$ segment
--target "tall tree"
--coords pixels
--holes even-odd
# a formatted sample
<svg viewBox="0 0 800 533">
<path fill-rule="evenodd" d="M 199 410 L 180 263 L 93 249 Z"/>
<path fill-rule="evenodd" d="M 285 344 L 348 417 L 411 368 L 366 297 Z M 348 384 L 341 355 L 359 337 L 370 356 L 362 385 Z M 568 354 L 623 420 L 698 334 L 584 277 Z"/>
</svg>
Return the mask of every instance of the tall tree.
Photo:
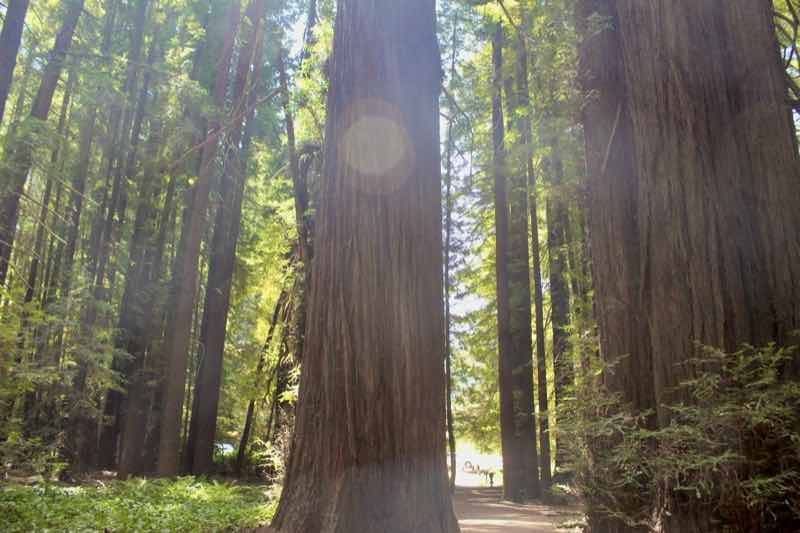
<svg viewBox="0 0 800 533">
<path fill-rule="evenodd" d="M 113 172 L 113 179 L 108 179 L 112 184 L 110 197 L 107 185 L 104 192 L 106 200 L 98 213 L 97 224 L 97 238 L 93 242 L 89 273 L 94 285 L 94 300 L 89 302 L 85 321 L 89 326 L 97 316 L 97 302 L 108 300 L 109 292 L 104 284 L 111 259 L 116 233 L 124 221 L 127 196 L 127 177 L 125 173 L 125 154 L 131 153 L 131 167 L 135 161 L 135 156 L 144 109 L 143 105 L 137 106 L 137 102 L 143 102 L 142 98 L 137 98 L 137 90 L 139 73 L 142 67 L 141 60 L 149 0 L 137 0 L 132 6 L 133 22 L 127 58 L 127 69 L 122 94 L 127 97 L 121 102 L 115 102 L 110 113 L 110 124 L 112 131 L 112 142 L 107 142 L 107 158 L 109 178 Z"/>
<path fill-rule="evenodd" d="M 593 70 L 585 78 L 599 96 L 586 109 L 587 159 L 592 182 L 591 243 L 604 358 L 629 354 L 605 380 L 637 409 L 657 408 L 657 424 L 666 428 L 672 418 L 671 404 L 687 400 L 676 387 L 692 375 L 686 362 L 699 356 L 698 343 L 734 352 L 744 344 L 797 344 L 791 333 L 798 328 L 798 269 L 800 264 L 799 171 L 790 114 L 785 103 L 785 74 L 778 58 L 770 4 L 738 0 L 724 4 L 712 2 L 641 2 L 621 0 L 586 3 L 584 15 L 599 11 L 618 31 L 601 31 L 600 46 L 584 46 L 584 58 Z M 663 531 L 716 531 L 715 513 L 664 484 L 655 513 Z M 761 530 L 765 518 L 752 513 L 734 526 L 754 531 Z M 797 379 L 797 368 L 787 368 L 786 378 Z M 606 529 L 623 530 L 618 524 Z"/>
<path fill-rule="evenodd" d="M 440 74 L 434 1 L 339 0 L 336 18 L 322 190 L 316 226 L 314 254 L 296 428 L 282 496 L 273 526 L 282 533 L 375 531 L 396 532 L 458 532 L 450 498 L 444 455 L 444 353 L 442 288 L 441 196 L 438 101 Z"/>
<path fill-rule="evenodd" d="M 127 392 L 127 401 L 123 401 L 122 392 L 113 388 L 106 393 L 104 417 L 108 422 L 102 426 L 99 445 L 99 465 L 109 467 L 115 464 L 118 442 L 126 417 L 122 415 L 135 403 L 138 408 L 144 386 L 137 382 L 142 376 L 146 351 L 150 344 L 149 325 L 149 304 L 155 296 L 152 282 L 153 255 L 150 251 L 155 244 L 155 210 L 160 192 L 157 181 L 161 176 L 161 145 L 164 135 L 162 122 L 156 117 L 150 117 L 150 136 L 143 163 L 143 170 L 139 185 L 136 211 L 129 247 L 128 263 L 123 294 L 118 316 L 118 335 L 115 341 L 116 349 L 126 352 L 126 364 L 121 364 L 120 358 L 112 362 L 112 367 L 120 373 Z M 169 35 L 170 23 L 168 28 L 158 27 L 151 44 L 136 109 L 131 145 L 125 175 L 133 178 L 136 156 L 136 144 L 145 116 L 145 108 L 154 106 L 158 94 L 152 87 L 155 64 L 163 59 L 165 34 Z M 134 416 L 135 423 L 127 436 L 133 438 L 135 442 L 129 444 L 129 458 L 132 462 L 133 449 L 140 453 L 142 443 L 135 440 L 145 434 L 139 429 L 143 423 L 140 417 Z M 126 466 L 127 473 L 137 468 L 129 462 Z M 134 391 L 134 381 L 139 388 Z"/>
<path fill-rule="evenodd" d="M 163 390 L 164 395 L 160 425 L 161 429 L 159 441 L 158 474 L 166 476 L 177 475 L 179 466 L 178 462 L 187 365 L 192 325 L 193 311 L 195 306 L 201 241 L 205 232 L 211 177 L 215 164 L 221 130 L 221 120 L 217 117 L 212 119 L 207 138 L 203 142 L 200 170 L 191 195 L 191 201 L 186 220 L 186 237 L 181 244 L 182 248 L 180 252 L 181 262 L 178 273 L 172 322 L 166 333 L 165 346 L 167 365 Z M 232 0 L 229 4 L 227 16 L 227 29 L 221 54 L 218 60 L 215 83 L 213 90 L 214 103 L 220 113 L 224 108 L 234 44 L 240 17 L 240 0 Z"/>
<path fill-rule="evenodd" d="M 507 158 L 502 94 L 504 85 L 503 52 L 505 38 L 502 24 L 498 23 L 492 42 L 494 76 L 493 85 L 492 123 L 494 159 L 493 165 L 495 205 L 497 307 L 501 437 L 504 472 L 503 484 L 505 497 L 517 502 L 539 495 L 538 456 L 533 398 L 533 363 L 531 329 L 530 285 L 528 273 L 527 220 L 526 195 L 519 190 L 520 177 L 508 177 L 510 168 Z M 527 185 L 521 172 L 523 192 Z"/>
<path fill-rule="evenodd" d="M 13 74 L 24 28 L 24 23 L 29 5 L 29 0 L 10 0 L 7 7 L 6 15 L 0 35 L 0 124 L 2 124 L 6 104 L 13 78 Z"/>
<path fill-rule="evenodd" d="M 194 393 L 195 403 L 193 408 L 186 453 L 187 470 L 200 474 L 210 472 L 213 466 L 213 454 L 216 431 L 217 414 L 222 378 L 224 349 L 234 270 L 242 216 L 242 204 L 246 183 L 247 150 L 240 149 L 244 121 L 253 119 L 246 106 L 251 102 L 250 93 L 258 81 L 250 74 L 259 71 L 254 65 L 262 59 L 256 55 L 261 49 L 262 31 L 265 13 L 265 0 L 254 0 L 248 10 L 251 27 L 247 42 L 240 52 L 234 86 L 234 123 L 228 136 L 228 147 L 222 181 L 222 198 L 217 210 L 211 246 L 209 271 L 201 330 L 201 344 L 206 350 L 200 364 Z"/>
<path fill-rule="evenodd" d="M 633 133 L 628 104 L 624 101 L 625 87 L 617 14 L 612 0 L 581 0 L 577 7 L 578 24 L 582 38 L 579 57 L 579 77 L 585 100 L 582 115 L 585 141 L 586 169 L 588 181 L 588 218 L 594 289 L 595 313 L 599 328 L 600 352 L 604 360 L 616 367 L 602 375 L 605 386 L 638 412 L 645 412 L 655 408 L 652 381 L 652 363 L 644 318 L 638 302 L 641 285 L 639 267 L 639 228 L 636 222 L 636 204 L 638 181 L 633 149 Z M 596 494 L 589 498 L 589 522 L 593 532 L 608 533 L 633 531 L 644 532 L 644 527 L 636 528 L 602 510 L 615 504 Z M 614 496 L 625 509 L 639 507 L 642 495 L 618 492 Z M 609 446 L 614 443 L 594 443 L 596 447 Z"/>
<path fill-rule="evenodd" d="M 641 306 L 649 326 L 649 341 L 653 358 L 653 382 L 660 426 L 669 424 L 672 403 L 685 399 L 674 388 L 692 375 L 686 362 L 699 354 L 697 342 L 735 352 L 744 342 L 758 347 L 773 342 L 780 346 L 797 343 L 794 333 L 800 325 L 800 224 L 800 174 L 790 112 L 786 105 L 786 74 L 779 60 L 771 3 L 742 0 L 716 2 L 616 0 L 619 28 L 639 183 L 636 212 L 639 228 L 639 270 L 642 274 Z M 697 532 L 713 530 L 713 515 L 688 498 L 666 489 L 660 516 L 665 531 Z M 764 518 L 751 516 L 752 522 L 736 526 L 758 531 Z M 795 367 L 787 378 L 798 379 Z"/>
<path fill-rule="evenodd" d="M 454 492 L 457 472 L 456 457 L 456 442 L 454 428 L 452 401 L 452 386 L 453 382 L 452 363 L 453 358 L 452 339 L 451 287 L 453 283 L 451 265 L 452 261 L 453 237 L 453 219 L 455 205 L 453 186 L 454 177 L 455 123 L 454 110 L 451 109 L 451 115 L 448 119 L 446 131 L 445 164 L 444 231 L 444 292 L 445 314 L 445 342 L 446 408 L 447 431 L 450 473 L 450 489 Z M 448 81 L 452 88 L 456 74 L 459 27 L 458 12 L 454 11 L 451 36 Z"/>
<path fill-rule="evenodd" d="M 565 405 L 565 401 L 570 387 L 574 382 L 574 370 L 569 349 L 570 295 L 566 276 L 568 265 L 567 240 L 566 236 L 569 224 L 569 213 L 563 190 L 564 176 L 564 163 L 561 155 L 557 132 L 549 131 L 546 140 L 550 151 L 546 165 L 550 180 L 550 194 L 546 202 L 547 225 L 547 238 L 549 262 L 549 274 L 551 305 L 552 346 L 555 385 L 555 405 L 557 415 Z M 567 459 L 565 455 L 566 446 L 560 446 L 556 442 L 556 467 L 563 467 Z"/>
<path fill-rule="evenodd" d="M 13 146 L 6 152 L 11 154 L 7 169 L 3 171 L 3 183 L 0 192 L 0 286 L 4 285 L 9 268 L 19 214 L 19 205 L 33 161 L 33 132 L 48 116 L 67 53 L 71 45 L 78 21 L 83 10 L 84 0 L 71 0 L 68 4 L 61 27 L 56 37 L 54 46 L 50 53 L 30 114 L 23 127 L 22 137 L 12 139 Z"/>
</svg>

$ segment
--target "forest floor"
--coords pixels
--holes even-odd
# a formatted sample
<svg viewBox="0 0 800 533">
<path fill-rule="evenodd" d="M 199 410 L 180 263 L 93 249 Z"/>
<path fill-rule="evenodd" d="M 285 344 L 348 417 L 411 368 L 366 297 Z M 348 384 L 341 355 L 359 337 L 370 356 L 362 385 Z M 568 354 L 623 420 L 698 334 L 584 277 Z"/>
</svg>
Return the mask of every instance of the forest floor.
<svg viewBox="0 0 800 533">
<path fill-rule="evenodd" d="M 552 533 L 558 531 L 579 531 L 573 527 L 581 517 L 580 509 L 575 507 L 553 506 L 539 503 L 517 504 L 502 500 L 502 488 L 493 488 L 457 487 L 455 497 L 455 507 L 462 533 Z"/>
<path fill-rule="evenodd" d="M 16 482 L 0 481 L 0 530 L 4 533 L 27 533 L 35 531 L 134 531 L 138 533 L 214 531 L 248 531 L 270 521 L 278 498 L 278 487 L 222 480 L 210 480 L 185 477 L 172 480 L 156 479 L 134 479 L 127 481 L 117 481 L 98 476 L 77 485 L 36 481 Z M 474 486 L 458 486 L 455 496 L 455 509 L 463 533 L 552 533 L 575 530 L 581 516 L 580 507 L 544 504 L 540 502 L 521 505 L 502 500 L 502 488 Z"/>
</svg>

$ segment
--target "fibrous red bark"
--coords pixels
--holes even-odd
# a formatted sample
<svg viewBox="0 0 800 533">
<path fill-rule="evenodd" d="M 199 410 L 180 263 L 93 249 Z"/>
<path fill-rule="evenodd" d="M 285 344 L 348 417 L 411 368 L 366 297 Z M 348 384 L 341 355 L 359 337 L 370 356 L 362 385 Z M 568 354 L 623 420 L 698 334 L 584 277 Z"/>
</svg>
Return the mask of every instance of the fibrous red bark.
<svg viewBox="0 0 800 533">
<path fill-rule="evenodd" d="M 625 81 L 633 131 L 638 187 L 636 209 L 639 237 L 639 271 L 641 275 L 641 309 L 649 327 L 649 342 L 653 359 L 653 382 L 660 426 L 668 424 L 671 416 L 670 405 L 686 399 L 674 389 L 693 376 L 687 361 L 700 355 L 698 343 L 734 352 L 744 343 L 761 346 L 774 342 L 779 346 L 798 342 L 792 335 L 800 324 L 800 167 L 794 141 L 791 115 L 786 103 L 785 73 L 779 59 L 771 3 L 748 0 L 711 1 L 681 0 L 616 0 Z M 678 498 L 667 487 L 659 519 L 663 531 L 710 531 L 717 527 L 712 511 L 700 508 L 689 498 Z M 764 518 L 753 516 L 730 525 L 756 531 Z"/>
<path fill-rule="evenodd" d="M 339 0 L 337 11 L 321 200 L 316 223 L 314 254 L 296 428 L 283 492 L 273 527 L 284 533 L 351 533 L 357 531 L 448 533 L 459 531 L 449 494 L 444 451 L 444 335 L 442 295 L 441 191 L 438 116 L 440 71 L 433 0 Z"/>
</svg>

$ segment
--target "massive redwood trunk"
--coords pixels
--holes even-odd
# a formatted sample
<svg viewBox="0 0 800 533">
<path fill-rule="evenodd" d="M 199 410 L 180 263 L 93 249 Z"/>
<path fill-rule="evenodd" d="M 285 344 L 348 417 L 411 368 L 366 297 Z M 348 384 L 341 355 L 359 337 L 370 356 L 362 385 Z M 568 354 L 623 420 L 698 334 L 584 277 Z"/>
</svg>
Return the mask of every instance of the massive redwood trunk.
<svg viewBox="0 0 800 533">
<path fill-rule="evenodd" d="M 83 9 L 84 0 L 72 0 L 69 5 L 65 14 L 63 23 L 58 33 L 46 67 L 43 72 L 40 84 L 22 138 L 12 140 L 13 146 L 8 149 L 7 153 L 11 154 L 8 170 L 2 173 L 0 187 L 0 286 L 5 284 L 12 252 L 19 213 L 19 205 L 33 162 L 33 131 L 39 122 L 47 120 L 67 52 L 70 48 L 77 24 Z"/>
<path fill-rule="evenodd" d="M 24 26 L 25 19 L 29 5 L 29 0 L 10 0 L 8 4 L 5 18 L 0 36 L 0 124 L 2 124 L 6 103 L 10 90 Z"/>
<path fill-rule="evenodd" d="M 642 310 L 650 326 L 650 345 L 653 356 L 653 382 L 660 425 L 670 422 L 669 404 L 682 399 L 674 391 L 675 386 L 691 376 L 686 361 L 698 355 L 698 342 L 732 351 L 747 343 L 759 346 L 771 342 L 783 345 L 798 342 L 790 337 L 800 324 L 800 171 L 786 95 L 785 75 L 777 50 L 771 3 L 748 0 L 711 1 L 683 0 L 616 0 L 639 182 L 636 210 L 638 217 Z M 667 493 L 659 520 L 663 531 L 710 531 L 718 527 L 710 510 L 698 509 L 694 500 Z M 733 525 L 755 532 L 761 519 L 753 515 L 752 522 Z"/>
<path fill-rule="evenodd" d="M 699 355 L 698 343 L 733 351 L 743 343 L 788 345 L 798 341 L 790 336 L 800 322 L 800 172 L 789 111 L 785 104 L 785 75 L 778 58 L 770 3 L 739 0 L 726 2 L 696 1 L 584 0 L 584 16 L 597 11 L 611 22 L 589 32 L 582 56 L 584 85 L 593 92 L 585 109 L 588 166 L 591 179 L 591 241 L 601 342 L 605 360 L 627 355 L 606 378 L 607 385 L 638 409 L 657 408 L 659 426 L 670 423 L 669 404 L 688 399 L 676 393 L 676 385 L 691 377 L 687 361 Z M 763 529 L 766 518 L 742 511 L 734 523 L 688 497 L 680 497 L 668 486 L 662 486 L 656 516 L 658 530 L 669 532 L 718 531 L 726 526 L 754 532 Z M 625 526 L 601 519 L 592 529 L 619 531 Z M 796 368 L 787 371 L 787 378 L 797 379 Z"/>
<path fill-rule="evenodd" d="M 581 0 L 577 7 L 578 24 L 583 38 L 579 56 L 579 78 L 584 94 L 582 121 L 584 129 L 588 186 L 588 217 L 595 310 L 600 336 L 600 354 L 604 361 L 615 364 L 614 368 L 604 374 L 604 382 L 610 391 L 617 394 L 638 413 L 655 408 L 652 381 L 652 363 L 647 337 L 647 325 L 638 302 L 640 289 L 639 260 L 639 233 L 636 210 L 638 182 L 633 153 L 633 135 L 628 107 L 625 101 L 625 86 L 616 12 L 610 0 Z M 588 498 L 589 523 L 592 533 L 616 533 L 646 530 L 633 528 L 605 512 L 606 508 L 622 505 L 625 513 L 637 512 L 648 503 L 642 500 L 643 495 L 618 491 L 611 502 L 598 493 Z M 614 443 L 593 442 L 594 453 L 601 454 Z"/>
<path fill-rule="evenodd" d="M 338 4 L 328 108 L 325 165 L 317 227 L 296 428 L 282 496 L 273 526 L 283 533 L 350 533 L 360 531 L 447 533 L 458 531 L 448 488 L 444 448 L 444 345 L 438 95 L 441 80 L 433 0 L 340 0 Z"/>
</svg>

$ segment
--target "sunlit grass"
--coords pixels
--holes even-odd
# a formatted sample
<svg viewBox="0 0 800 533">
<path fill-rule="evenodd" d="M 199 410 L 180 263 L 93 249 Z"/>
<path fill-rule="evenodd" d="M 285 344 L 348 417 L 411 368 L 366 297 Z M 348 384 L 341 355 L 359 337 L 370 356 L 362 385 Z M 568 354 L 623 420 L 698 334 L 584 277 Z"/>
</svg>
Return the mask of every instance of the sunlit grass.
<svg viewBox="0 0 800 533">
<path fill-rule="evenodd" d="M 125 482 L 112 482 L 99 486 L 42 486 L 0 485 L 0 520 L 3 532 L 79 532 L 102 531 L 125 532 L 161 532 L 234 531 L 244 528 L 252 528 L 268 522 L 274 511 L 276 496 L 262 486 L 251 486 L 200 480 L 187 477 L 174 480 L 133 480 Z"/>
</svg>

